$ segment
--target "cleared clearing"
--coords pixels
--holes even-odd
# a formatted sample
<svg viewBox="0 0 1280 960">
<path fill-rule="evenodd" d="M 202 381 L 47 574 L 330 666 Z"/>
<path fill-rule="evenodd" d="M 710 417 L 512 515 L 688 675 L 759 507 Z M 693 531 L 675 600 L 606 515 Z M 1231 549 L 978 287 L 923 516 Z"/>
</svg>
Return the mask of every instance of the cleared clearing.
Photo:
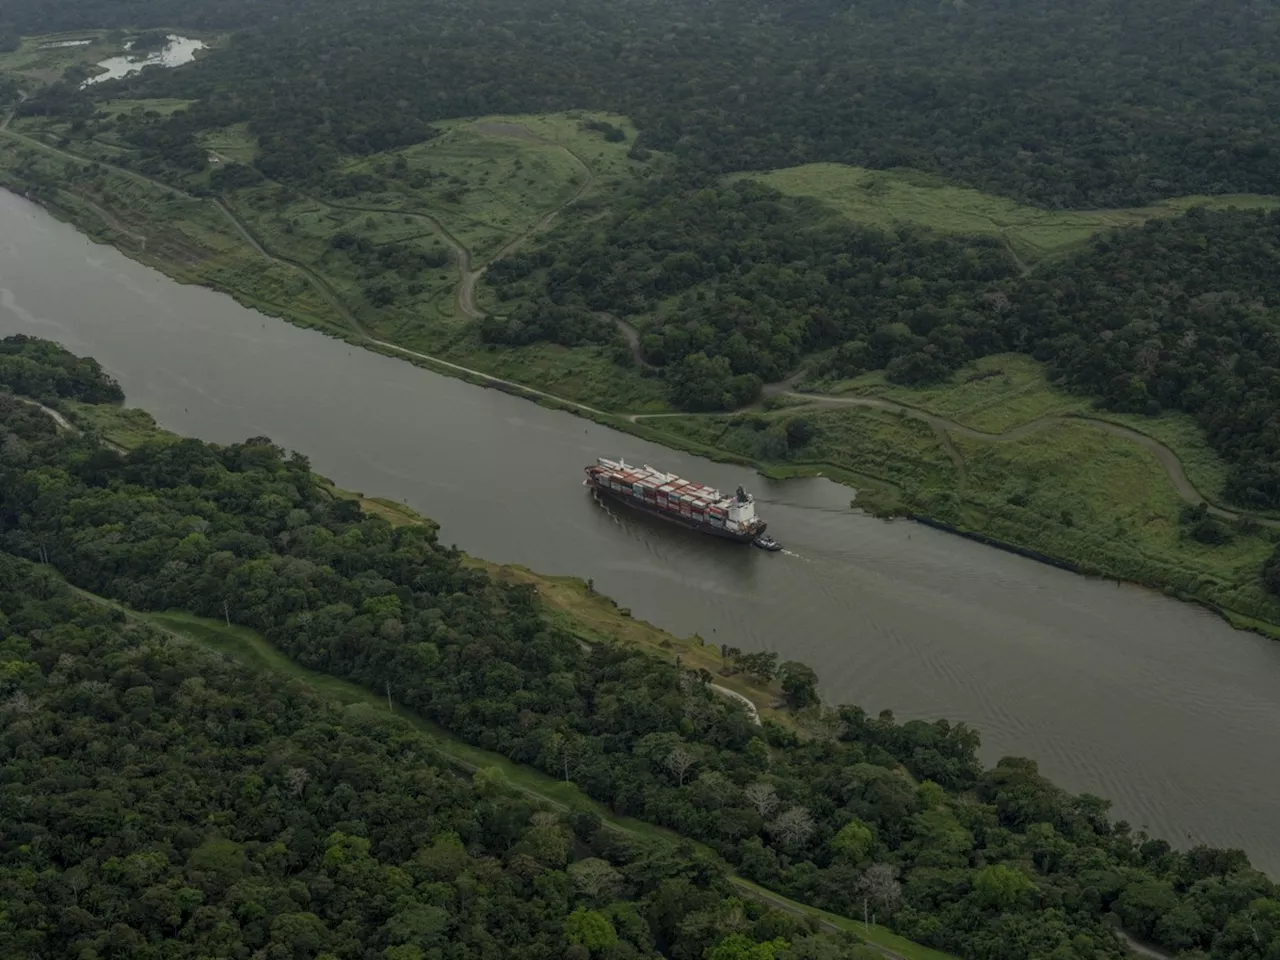
<svg viewBox="0 0 1280 960">
<path fill-rule="evenodd" d="M 956 186 L 926 173 L 904 169 L 878 170 L 832 163 L 819 163 L 739 176 L 761 181 L 788 195 L 814 198 L 849 220 L 886 228 L 905 222 L 947 233 L 1003 237 L 1023 260 L 1033 262 L 1060 255 L 1082 245 L 1090 236 L 1109 229 L 1139 225 L 1149 219 L 1174 216 L 1194 207 L 1280 209 L 1280 197 L 1259 195 L 1199 196 L 1172 198 L 1146 207 L 1090 211 L 1047 211 L 969 188 Z"/>
</svg>

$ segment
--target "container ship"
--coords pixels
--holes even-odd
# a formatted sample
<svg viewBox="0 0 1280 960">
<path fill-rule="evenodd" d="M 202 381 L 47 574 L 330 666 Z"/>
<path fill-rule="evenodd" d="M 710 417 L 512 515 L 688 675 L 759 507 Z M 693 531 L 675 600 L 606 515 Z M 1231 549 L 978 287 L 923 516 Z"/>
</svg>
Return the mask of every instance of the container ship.
<svg viewBox="0 0 1280 960">
<path fill-rule="evenodd" d="M 705 533 L 740 542 L 772 540 L 763 536 L 766 524 L 756 516 L 754 499 L 739 485 L 734 496 L 726 497 L 716 489 L 690 482 L 647 466 L 634 466 L 600 457 L 596 463 L 585 468 L 587 476 L 584 485 L 593 488 L 597 493 L 639 510 Z"/>
</svg>

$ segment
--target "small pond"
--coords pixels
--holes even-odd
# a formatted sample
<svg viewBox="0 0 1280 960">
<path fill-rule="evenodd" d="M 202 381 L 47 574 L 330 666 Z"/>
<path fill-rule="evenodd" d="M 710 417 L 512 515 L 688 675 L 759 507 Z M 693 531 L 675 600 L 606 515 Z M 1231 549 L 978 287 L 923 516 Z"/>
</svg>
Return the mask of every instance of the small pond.
<svg viewBox="0 0 1280 960">
<path fill-rule="evenodd" d="M 196 52 L 206 47 L 202 41 L 173 35 L 169 35 L 167 44 L 163 49 L 146 54 L 133 54 L 127 53 L 98 62 L 97 66 L 104 71 L 86 80 L 82 86 L 86 86 L 109 80 L 119 79 L 140 71 L 145 67 L 157 65 L 165 67 L 178 67 L 194 60 Z"/>
</svg>

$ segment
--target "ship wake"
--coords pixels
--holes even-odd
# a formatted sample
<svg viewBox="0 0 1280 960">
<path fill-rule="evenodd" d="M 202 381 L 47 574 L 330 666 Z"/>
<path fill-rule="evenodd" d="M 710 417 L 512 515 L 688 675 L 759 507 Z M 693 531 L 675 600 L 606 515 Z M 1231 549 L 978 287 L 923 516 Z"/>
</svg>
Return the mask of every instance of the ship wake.
<svg viewBox="0 0 1280 960">
<path fill-rule="evenodd" d="M 617 526 L 622 526 L 622 521 L 602 498 L 596 490 L 592 488 L 592 498 L 614 522 Z"/>
</svg>

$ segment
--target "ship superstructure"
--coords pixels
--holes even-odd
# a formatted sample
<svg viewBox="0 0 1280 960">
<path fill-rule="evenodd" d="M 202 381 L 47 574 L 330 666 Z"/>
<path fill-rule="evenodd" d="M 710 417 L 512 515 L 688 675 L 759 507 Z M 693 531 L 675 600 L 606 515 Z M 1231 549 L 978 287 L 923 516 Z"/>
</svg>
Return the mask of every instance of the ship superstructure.
<svg viewBox="0 0 1280 960">
<path fill-rule="evenodd" d="M 746 543 L 763 533 L 767 525 L 756 516 L 754 499 L 740 485 L 733 496 L 724 496 L 719 490 L 683 479 L 648 466 L 636 466 L 599 457 L 596 464 L 586 467 L 586 484 L 602 495 L 651 514 L 714 535 Z"/>
</svg>

